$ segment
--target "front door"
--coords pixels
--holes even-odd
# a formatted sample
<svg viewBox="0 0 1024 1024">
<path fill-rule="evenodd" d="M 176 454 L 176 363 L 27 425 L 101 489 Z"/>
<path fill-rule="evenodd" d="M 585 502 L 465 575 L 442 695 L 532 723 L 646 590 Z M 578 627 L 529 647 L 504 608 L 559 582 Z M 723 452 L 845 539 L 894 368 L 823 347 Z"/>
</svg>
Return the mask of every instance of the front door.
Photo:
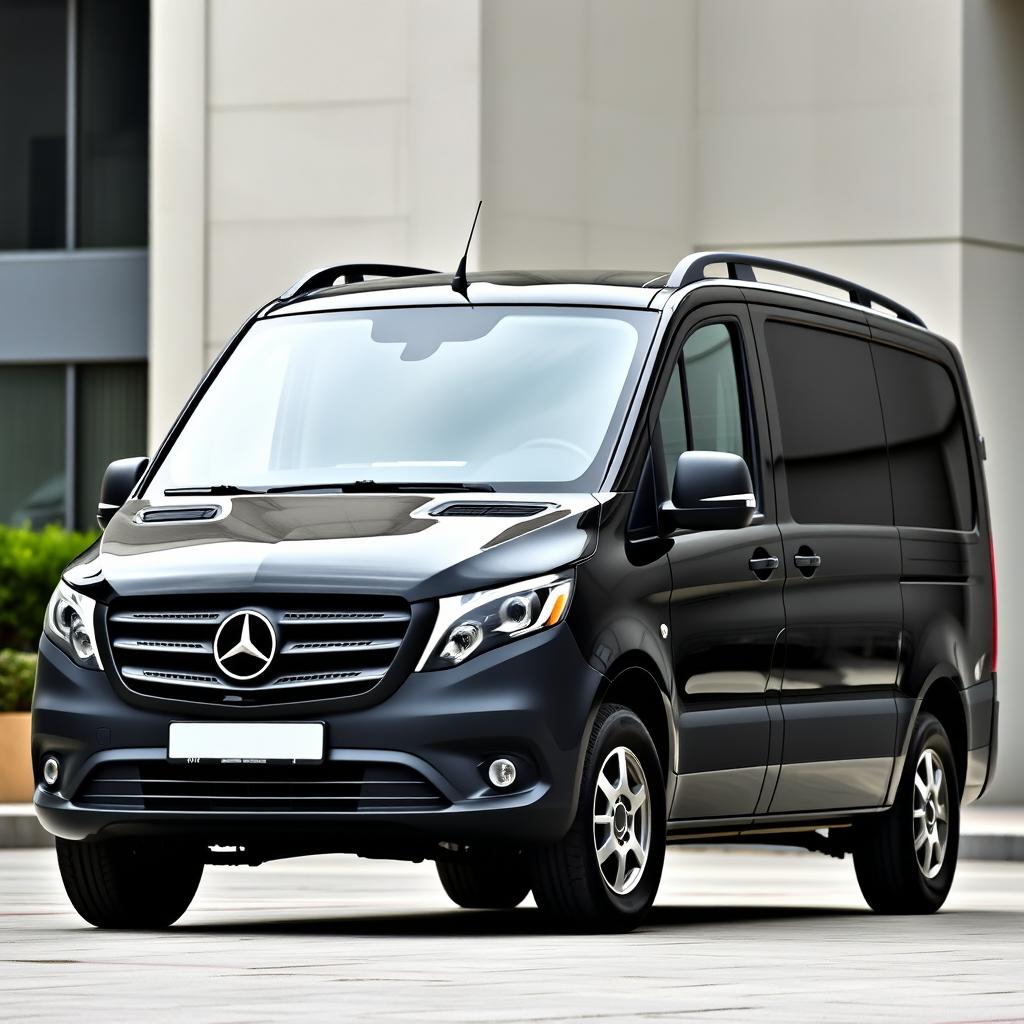
<svg viewBox="0 0 1024 1024">
<path fill-rule="evenodd" d="M 752 313 L 762 351 L 776 457 L 776 487 L 785 563 L 786 659 L 782 690 L 784 729 L 782 766 L 769 809 L 774 814 L 879 806 L 883 802 L 894 763 L 897 721 L 896 687 L 902 634 L 901 562 L 899 536 L 895 528 L 885 435 L 871 347 L 858 324 L 754 308 Z"/>
<path fill-rule="evenodd" d="M 753 523 L 745 529 L 689 532 L 675 535 L 669 555 L 672 577 L 671 630 L 675 685 L 674 701 L 680 739 L 677 769 L 679 778 L 671 815 L 676 820 L 752 816 L 764 787 L 768 765 L 778 761 L 778 696 L 767 691 L 774 664 L 780 675 L 784 620 L 782 547 L 775 519 L 768 453 L 763 445 L 764 407 L 757 374 L 745 307 L 717 307 L 714 317 L 695 315 L 679 334 L 684 343 L 671 371 L 652 431 L 664 489 L 669 486 L 679 455 L 686 450 L 728 451 L 743 456 L 750 465 L 759 507 Z"/>
</svg>

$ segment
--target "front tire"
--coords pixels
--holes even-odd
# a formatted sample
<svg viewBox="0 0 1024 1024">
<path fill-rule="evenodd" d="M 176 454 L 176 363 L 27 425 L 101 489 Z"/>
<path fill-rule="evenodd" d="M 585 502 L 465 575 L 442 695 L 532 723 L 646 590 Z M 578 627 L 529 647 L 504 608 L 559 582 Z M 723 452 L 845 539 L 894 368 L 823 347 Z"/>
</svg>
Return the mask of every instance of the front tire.
<svg viewBox="0 0 1024 1024">
<path fill-rule="evenodd" d="M 531 878 L 535 900 L 542 911 L 567 927 L 598 931 L 626 931 L 635 928 L 648 913 L 656 897 L 664 861 L 666 841 L 666 819 L 663 777 L 656 749 L 644 725 L 632 711 L 620 705 L 608 704 L 598 710 L 586 756 L 576 816 L 568 834 L 559 842 L 535 849 L 531 857 Z"/>
<path fill-rule="evenodd" d="M 868 904 L 877 912 L 889 914 L 919 914 L 936 912 L 946 900 L 955 874 L 959 846 L 960 798 L 955 764 L 948 737 L 940 722 L 932 714 L 921 714 L 915 724 L 902 779 L 892 808 L 864 827 L 864 831 L 854 849 L 854 863 L 860 888 Z"/>
<path fill-rule="evenodd" d="M 128 929 L 163 929 L 174 923 L 188 908 L 197 890 L 203 871 L 203 861 L 197 850 L 127 840 L 73 841 L 56 838 L 56 849 L 60 873 L 68 896 L 78 914 L 89 923 L 99 928 Z"/>
<path fill-rule="evenodd" d="M 530 882 L 522 856 L 490 856 L 480 855 L 471 859 L 448 861 L 438 861 L 436 865 L 439 878 L 446 893 L 459 906 L 469 909 L 511 910 L 518 906 L 530 892 Z"/>
</svg>

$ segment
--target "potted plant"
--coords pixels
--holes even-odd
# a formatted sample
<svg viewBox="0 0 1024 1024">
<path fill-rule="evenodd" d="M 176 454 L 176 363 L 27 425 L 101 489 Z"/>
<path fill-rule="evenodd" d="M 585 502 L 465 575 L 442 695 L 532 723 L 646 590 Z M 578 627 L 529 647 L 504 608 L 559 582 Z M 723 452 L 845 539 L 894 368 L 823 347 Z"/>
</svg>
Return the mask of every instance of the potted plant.
<svg viewBox="0 0 1024 1024">
<path fill-rule="evenodd" d="M 34 789 L 30 747 L 30 710 L 36 670 L 36 654 L 8 649 L 0 649 L 0 803 L 26 802 L 31 801 Z"/>
</svg>

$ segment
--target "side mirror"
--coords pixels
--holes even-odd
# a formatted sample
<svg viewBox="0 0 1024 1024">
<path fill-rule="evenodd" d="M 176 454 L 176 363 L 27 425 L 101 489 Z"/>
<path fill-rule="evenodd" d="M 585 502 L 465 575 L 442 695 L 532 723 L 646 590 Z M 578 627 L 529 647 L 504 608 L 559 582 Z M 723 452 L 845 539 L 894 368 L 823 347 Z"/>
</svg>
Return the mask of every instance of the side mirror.
<svg viewBox="0 0 1024 1024">
<path fill-rule="evenodd" d="M 103 474 L 97 511 L 97 522 L 102 530 L 106 527 L 115 514 L 128 499 L 150 462 L 146 457 L 134 457 L 113 461 Z"/>
<path fill-rule="evenodd" d="M 756 507 L 751 476 L 744 460 L 733 453 L 701 451 L 684 452 L 678 460 L 672 485 L 672 499 L 660 505 L 660 520 L 667 533 L 679 529 L 700 530 L 737 529 L 751 524 Z"/>
</svg>

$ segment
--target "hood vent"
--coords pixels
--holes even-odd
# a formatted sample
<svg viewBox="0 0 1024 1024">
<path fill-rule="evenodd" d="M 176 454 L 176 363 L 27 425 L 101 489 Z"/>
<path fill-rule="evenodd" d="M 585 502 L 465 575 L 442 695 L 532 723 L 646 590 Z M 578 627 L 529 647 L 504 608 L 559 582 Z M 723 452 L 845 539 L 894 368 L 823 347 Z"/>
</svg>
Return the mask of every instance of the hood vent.
<svg viewBox="0 0 1024 1024">
<path fill-rule="evenodd" d="M 462 502 L 445 504 L 432 510 L 431 516 L 488 517 L 522 518 L 536 515 L 553 506 L 549 504 L 527 503 Z"/>
<path fill-rule="evenodd" d="M 136 518 L 138 522 L 147 524 L 160 523 L 181 522 L 214 519 L 222 510 L 220 506 L 179 506 L 150 507 L 140 512 Z"/>
</svg>

